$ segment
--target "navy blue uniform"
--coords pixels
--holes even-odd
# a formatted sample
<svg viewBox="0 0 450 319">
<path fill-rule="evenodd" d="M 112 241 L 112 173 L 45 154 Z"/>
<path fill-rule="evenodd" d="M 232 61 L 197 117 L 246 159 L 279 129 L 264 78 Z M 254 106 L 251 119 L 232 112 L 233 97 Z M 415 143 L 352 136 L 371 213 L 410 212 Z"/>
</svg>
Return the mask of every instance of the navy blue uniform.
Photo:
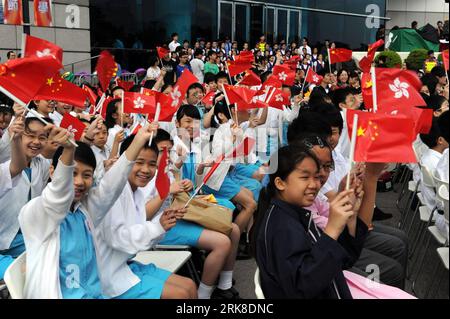
<svg viewBox="0 0 450 319">
<path fill-rule="evenodd" d="M 353 299 L 342 270 L 351 268 L 359 257 L 366 236 L 368 232 L 368 228 L 362 221 L 358 219 L 355 237 L 351 236 L 346 228 L 337 242 L 317 229 L 312 219 L 311 212 L 279 200 L 273 200 L 259 231 L 257 239 L 256 258 L 261 274 L 261 283 L 266 299 Z"/>
</svg>

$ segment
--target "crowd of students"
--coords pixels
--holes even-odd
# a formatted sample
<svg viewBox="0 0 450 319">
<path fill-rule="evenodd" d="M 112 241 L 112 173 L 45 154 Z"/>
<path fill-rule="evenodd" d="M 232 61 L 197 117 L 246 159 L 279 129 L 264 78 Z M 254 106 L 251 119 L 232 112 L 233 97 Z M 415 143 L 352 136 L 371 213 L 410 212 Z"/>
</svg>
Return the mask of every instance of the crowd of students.
<svg viewBox="0 0 450 319">
<path fill-rule="evenodd" d="M 283 109 L 269 108 L 240 111 L 233 105 L 228 105 L 223 90 L 225 84 L 236 84 L 241 78 L 227 75 L 225 63 L 242 50 L 250 50 L 249 44 L 239 49 L 237 43 L 196 43 L 194 47 L 179 44 L 175 33 L 169 47 L 172 52 L 161 59 L 153 56 L 146 81 L 130 89 L 138 93 L 143 86 L 169 95 L 184 70 L 191 70 L 200 82 L 190 86 L 181 106 L 170 123 L 148 123 L 141 116 L 125 114 L 121 105 L 123 88 L 112 82 L 107 93 L 114 98 L 107 106 L 106 116 L 90 115 L 86 110 L 55 101 L 34 101 L 32 107 L 51 125 L 45 125 L 18 104 L 1 106 L 0 114 L 0 279 L 15 258 L 26 252 L 26 280 L 24 292 L 26 298 L 207 299 L 239 299 L 239 292 L 234 288 L 233 271 L 237 258 L 255 257 L 261 272 L 261 284 L 267 298 L 329 298 L 350 299 L 358 295 L 349 289 L 347 270 L 364 278 L 372 265 L 378 265 L 381 283 L 404 290 L 409 251 L 409 240 L 403 231 L 374 222 L 377 181 L 387 165 L 362 163 L 351 169 L 349 161 L 350 143 L 346 121 L 346 110 L 364 110 L 360 74 L 357 64 L 335 66 L 334 73 L 325 61 L 327 49 L 310 48 L 306 38 L 301 46 L 268 45 L 263 36 L 252 52 L 256 58 L 255 71 L 264 83 L 271 75 L 272 67 L 295 55 L 301 55 L 294 86 L 282 86 L 292 99 Z M 444 68 L 438 66 L 422 77 L 422 93 L 435 116 L 431 133 L 418 137 L 417 143 L 425 149 L 420 162 L 448 182 L 448 85 Z M 235 161 L 225 159 L 201 191 L 201 195 L 212 195 L 217 204 L 234 212 L 232 231 L 228 236 L 182 219 L 187 209 L 170 205 L 177 194 L 193 193 L 218 157 L 233 150 L 247 137 L 256 138 L 256 146 L 246 158 Z M 153 265 L 144 265 L 131 260 L 140 252 L 149 250 L 158 245 L 185 245 L 206 252 L 198 288 L 191 279 L 172 274 Z M 155 183 L 158 165 L 165 150 L 169 152 L 170 197 L 161 199 Z M 70 111 L 87 125 L 77 148 L 70 142 L 72 134 L 59 126 L 63 115 Z M 324 78 L 319 85 L 304 84 L 306 72 L 311 67 Z M 436 205 L 432 190 L 423 190 L 426 195 L 432 208 Z M 213 105 L 204 105 L 204 97 L 214 91 Z M 448 226 L 438 213 L 442 231 L 448 239 Z M 351 178 L 351 190 L 346 190 L 345 183 L 349 174 Z M 137 121 L 144 126 L 133 135 Z M 277 169 L 265 174 L 275 162 Z"/>
</svg>

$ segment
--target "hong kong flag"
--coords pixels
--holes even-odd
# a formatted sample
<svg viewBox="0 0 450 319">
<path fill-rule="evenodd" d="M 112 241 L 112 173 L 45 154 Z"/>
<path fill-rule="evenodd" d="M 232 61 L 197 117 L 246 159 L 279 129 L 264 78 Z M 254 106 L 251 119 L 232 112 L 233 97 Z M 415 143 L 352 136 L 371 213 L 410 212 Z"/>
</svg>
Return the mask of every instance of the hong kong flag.
<svg viewBox="0 0 450 319">
<path fill-rule="evenodd" d="M 62 67 L 61 63 L 52 57 L 44 57 L 40 58 L 34 57 L 29 58 L 15 59 L 0 65 L 0 91 L 2 92 L 15 101 L 23 105 L 34 99 L 36 95 L 48 78 L 54 76 Z"/>
<path fill-rule="evenodd" d="M 50 0 L 34 0 L 34 12 L 35 26 L 42 27 L 48 27 L 52 26 L 52 1 Z"/>
<path fill-rule="evenodd" d="M 165 148 L 159 162 L 157 174 L 155 184 L 160 197 L 160 199 L 164 200 L 169 196 L 170 190 L 170 181 L 169 177 L 167 173 L 168 155 L 168 150 L 169 149 Z"/>
<path fill-rule="evenodd" d="M 296 72 L 291 70 L 289 67 L 283 66 L 278 65 L 273 68 L 273 76 L 277 78 L 278 80 L 284 84 L 289 86 L 293 86 L 295 82 L 295 78 Z"/>
<path fill-rule="evenodd" d="M 284 65 L 288 66 L 291 70 L 296 71 L 297 69 L 298 64 L 300 61 L 300 56 L 293 56 L 292 58 L 284 62 Z"/>
<path fill-rule="evenodd" d="M 55 58 L 62 63 L 63 57 L 63 49 L 55 44 L 46 40 L 35 37 L 25 34 L 24 33 L 23 38 L 22 53 L 23 57 L 37 57 L 39 58 L 47 56 L 51 56 Z"/>
<path fill-rule="evenodd" d="M 217 92 L 211 91 L 202 99 L 202 103 L 206 106 L 211 107 L 209 106 L 213 106 L 213 102 Z"/>
<path fill-rule="evenodd" d="M 224 93 L 228 104 L 243 103 L 251 103 L 252 100 L 256 93 L 256 91 L 244 87 L 240 87 L 228 85 L 224 85 Z"/>
<path fill-rule="evenodd" d="M 160 94 L 157 102 L 161 103 L 161 108 L 160 121 L 163 122 L 171 121 L 174 115 L 178 110 L 185 98 L 188 88 L 193 84 L 198 82 L 197 77 L 192 74 L 189 70 L 185 70 L 180 77 L 177 82 L 171 93 L 167 96 Z"/>
<path fill-rule="evenodd" d="M 84 131 L 86 127 L 85 124 L 78 119 L 74 117 L 68 113 L 66 113 L 63 118 L 59 127 L 67 129 L 69 132 L 73 134 L 76 141 L 80 141 L 82 137 Z"/>
<path fill-rule="evenodd" d="M 420 94 L 420 91 L 422 84 L 420 80 L 416 74 L 410 71 L 399 69 L 377 68 L 375 69 L 376 77 L 376 90 L 378 111 L 389 111 L 394 108 L 409 107 L 426 106 L 426 103 Z"/>
<path fill-rule="evenodd" d="M 254 96 L 251 101 L 250 103 L 243 102 L 243 101 L 236 104 L 239 111 L 251 110 L 255 109 L 268 108 L 269 106 L 270 105 L 263 101 L 262 101 L 257 97 L 259 96 Z"/>
<path fill-rule="evenodd" d="M 323 81 L 323 77 L 318 75 L 318 74 L 311 68 L 310 67 L 307 73 L 306 79 L 305 79 L 307 83 L 318 85 L 320 85 L 322 82 Z"/>
<path fill-rule="evenodd" d="M 278 80 L 278 78 L 274 76 L 271 76 L 264 82 L 261 88 L 257 93 L 257 95 L 260 95 L 267 94 L 270 88 L 274 87 L 277 88 L 282 88 L 282 82 Z"/>
<path fill-rule="evenodd" d="M 23 13 L 22 4 L 22 0 L 4 0 L 2 1 L 3 5 L 3 18 L 4 24 L 15 25 L 22 25 L 23 23 L 23 16 L 22 11 Z M 28 6 L 28 1 L 27 4 Z"/>
<path fill-rule="evenodd" d="M 98 60 L 96 68 L 97 73 L 101 88 L 105 91 L 107 90 L 112 79 L 114 77 L 117 75 L 118 68 L 113 56 L 107 51 L 102 51 Z"/>
<path fill-rule="evenodd" d="M 156 101 L 154 96 L 147 96 L 143 94 L 128 92 L 124 92 L 124 113 L 131 114 L 147 114 L 151 116 L 154 116 L 156 112 Z"/>
<path fill-rule="evenodd" d="M 385 163 L 413 163 L 417 162 L 412 145 L 417 136 L 414 125 L 414 121 L 409 117 L 402 115 L 391 115 L 371 113 L 351 110 L 347 110 L 347 119 L 350 135 L 352 135 L 354 123 L 354 115 L 357 114 L 359 118 L 357 130 L 357 137 L 354 162 Z"/>
<path fill-rule="evenodd" d="M 282 110 L 284 110 L 284 106 L 289 106 L 291 103 L 290 98 L 290 94 L 286 93 L 281 90 L 276 88 L 272 88 L 269 92 L 269 96 L 267 100 L 267 104 L 271 107 Z"/>
<path fill-rule="evenodd" d="M 338 48 L 334 49 L 330 49 L 329 52 L 329 60 L 330 64 L 335 64 L 341 62 L 347 62 L 352 60 L 353 52 L 350 50 L 342 48 Z"/>
</svg>

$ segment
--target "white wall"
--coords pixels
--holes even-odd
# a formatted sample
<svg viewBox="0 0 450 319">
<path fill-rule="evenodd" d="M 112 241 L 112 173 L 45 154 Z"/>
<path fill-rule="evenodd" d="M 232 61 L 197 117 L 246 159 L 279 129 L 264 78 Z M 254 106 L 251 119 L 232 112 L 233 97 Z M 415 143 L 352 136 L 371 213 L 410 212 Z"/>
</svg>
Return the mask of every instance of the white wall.
<svg viewBox="0 0 450 319">
<path fill-rule="evenodd" d="M 449 7 L 444 0 L 387 0 L 387 17 L 393 19 L 387 23 L 386 28 L 388 32 L 393 26 L 406 27 L 410 27 L 413 21 L 417 21 L 420 28 L 428 23 L 436 27 L 438 21 L 444 21 L 449 19 Z"/>
<path fill-rule="evenodd" d="M 82 60 L 89 59 L 91 56 L 89 5 L 89 0 L 53 0 L 53 23 L 54 27 L 45 28 L 41 27 L 34 27 L 34 16 L 33 1 L 29 1 L 30 23 L 31 23 L 30 34 L 50 41 L 62 47 L 64 51 L 64 57 L 63 64 L 66 65 Z M 6 59 L 6 54 L 10 49 L 20 53 L 22 40 L 23 26 L 13 26 L 0 24 L 0 56 L 3 63 Z M 68 4 L 75 4 L 79 6 L 80 10 L 80 28 L 72 29 L 67 28 L 66 23 L 66 18 L 70 15 L 65 11 Z M 74 70 L 76 72 L 84 71 L 91 72 L 91 66 L 90 61 L 76 64 Z M 70 66 L 66 69 L 71 71 Z"/>
</svg>

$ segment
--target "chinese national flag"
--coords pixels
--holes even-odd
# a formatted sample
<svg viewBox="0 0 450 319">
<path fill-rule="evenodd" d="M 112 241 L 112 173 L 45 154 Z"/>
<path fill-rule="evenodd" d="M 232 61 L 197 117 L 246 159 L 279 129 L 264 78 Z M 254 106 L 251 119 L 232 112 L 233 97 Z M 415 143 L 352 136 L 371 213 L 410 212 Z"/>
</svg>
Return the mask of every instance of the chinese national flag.
<svg viewBox="0 0 450 319">
<path fill-rule="evenodd" d="M 371 73 L 363 73 L 361 81 L 363 99 L 364 103 L 366 109 L 370 110 L 373 109 L 373 84 L 372 80 Z"/>
<path fill-rule="evenodd" d="M 113 56 L 107 51 L 102 51 L 98 60 L 96 68 L 97 73 L 101 88 L 105 91 L 107 90 L 112 79 L 114 77 L 117 75 L 118 68 Z"/>
<path fill-rule="evenodd" d="M 308 83 L 312 84 L 319 85 L 322 83 L 323 79 L 323 77 L 318 75 L 311 67 L 307 73 L 307 76 L 305 80 Z"/>
<path fill-rule="evenodd" d="M 341 62 L 346 62 L 351 61 L 353 56 L 353 52 L 350 50 L 342 48 L 338 48 L 334 49 L 330 49 L 329 53 L 330 55 L 329 60 L 330 64 L 335 64 Z"/>
<path fill-rule="evenodd" d="M 34 100 L 53 100 L 84 108 L 88 95 L 86 91 L 68 81 L 62 79 L 58 72 L 51 77 L 48 77 L 45 81 L 45 83 L 38 92 L 34 98 Z"/>
<path fill-rule="evenodd" d="M 237 104 L 236 104 L 238 111 L 252 110 L 255 109 L 267 108 L 270 106 L 265 102 L 261 101 L 257 96 L 255 96 L 250 103 L 241 102 Z"/>
<path fill-rule="evenodd" d="M 119 99 L 115 99 L 111 97 L 106 97 L 108 98 L 105 98 L 102 104 L 100 109 L 100 113 L 103 119 L 107 119 L 106 118 L 107 109 L 109 104 L 110 103 L 114 100 L 120 101 Z"/>
<path fill-rule="evenodd" d="M 61 122 L 60 127 L 66 129 L 73 134 L 76 141 L 80 141 L 84 131 L 86 127 L 85 124 L 78 119 L 74 117 L 68 113 L 66 113 L 63 118 Z"/>
<path fill-rule="evenodd" d="M 291 70 L 296 71 L 297 69 L 298 64 L 300 61 L 300 56 L 293 56 L 291 59 L 284 62 L 284 65 L 288 66 Z"/>
<path fill-rule="evenodd" d="M 255 58 L 253 53 L 250 51 L 244 51 L 240 53 L 242 54 L 236 56 L 234 60 L 235 62 L 243 64 L 248 63 L 252 64 L 255 62 Z"/>
<path fill-rule="evenodd" d="M 177 82 L 171 93 L 167 97 L 163 94 L 159 94 L 157 102 L 161 104 L 160 122 L 168 122 L 172 121 L 173 116 L 178 110 L 185 98 L 189 87 L 193 84 L 198 82 L 197 77 L 192 74 L 189 70 L 185 70 L 180 77 Z"/>
<path fill-rule="evenodd" d="M 369 48 L 367 56 L 362 59 L 359 64 L 361 69 L 364 72 L 370 72 L 377 50 L 385 44 L 384 40 L 380 40 L 375 43 L 370 45 Z"/>
<path fill-rule="evenodd" d="M 34 0 L 34 12 L 35 26 L 42 27 L 48 27 L 52 26 L 52 1 L 50 0 Z"/>
<path fill-rule="evenodd" d="M 247 73 L 246 74 L 242 81 L 238 84 L 252 87 L 253 86 L 258 86 L 262 84 L 260 77 L 250 70 L 249 70 L 245 72 Z"/>
<path fill-rule="evenodd" d="M 377 68 L 375 69 L 376 75 L 376 87 L 378 111 L 388 112 L 394 108 L 425 106 L 427 105 L 420 94 L 420 91 L 422 84 L 420 80 L 416 74 L 410 71 L 399 69 Z"/>
<path fill-rule="evenodd" d="M 53 43 L 46 40 L 35 37 L 25 34 L 24 33 L 23 46 L 22 51 L 23 57 L 33 57 L 33 56 L 37 57 L 52 56 L 58 60 L 62 63 L 63 59 L 63 52 L 62 48 Z"/>
<path fill-rule="evenodd" d="M 162 47 L 157 47 L 157 53 L 159 58 L 162 59 L 170 53 L 170 50 L 167 49 Z"/>
<path fill-rule="evenodd" d="M 444 51 L 443 50 L 442 55 L 443 61 L 445 69 L 448 73 L 449 69 L 449 51 L 448 49 Z"/>
<path fill-rule="evenodd" d="M 227 102 L 230 104 L 243 103 L 251 103 L 254 96 L 255 96 L 256 92 L 250 89 L 244 87 L 240 87 L 228 85 L 224 85 L 224 93 L 227 98 Z"/>
<path fill-rule="evenodd" d="M 273 76 L 277 78 L 283 84 L 290 86 L 294 86 L 295 80 L 296 72 L 291 70 L 289 67 L 277 65 L 273 69 Z"/>
<path fill-rule="evenodd" d="M 358 114 L 359 118 L 357 133 L 357 137 L 354 162 L 379 163 L 416 163 L 417 161 L 412 145 L 417 136 L 415 130 L 415 126 L 414 122 L 411 118 L 401 115 L 394 115 L 378 114 L 351 110 L 347 110 L 347 119 L 350 136 L 352 135 L 354 114 Z"/>
<path fill-rule="evenodd" d="M 202 103 L 206 106 L 211 107 L 209 106 L 213 106 L 213 102 L 217 92 L 211 91 L 202 99 Z"/>
<path fill-rule="evenodd" d="M 95 106 L 98 97 L 96 93 L 89 87 L 87 85 L 83 85 L 82 88 L 87 94 L 88 97 L 91 105 Z"/>
<path fill-rule="evenodd" d="M 270 76 L 263 84 L 261 88 L 257 93 L 257 95 L 262 95 L 268 93 L 269 89 L 273 87 L 282 89 L 282 82 L 277 79 L 278 78 L 274 76 Z"/>
<path fill-rule="evenodd" d="M 234 77 L 235 76 L 246 71 L 251 69 L 253 67 L 252 63 L 248 62 L 236 61 L 227 61 L 227 66 L 230 76 Z"/>
<path fill-rule="evenodd" d="M 161 199 L 164 200 L 169 196 L 170 190 L 170 180 L 166 170 L 167 169 L 168 157 L 168 150 L 169 149 L 165 148 L 160 160 L 158 167 L 158 169 L 155 183 L 156 185 L 157 190 Z"/>
<path fill-rule="evenodd" d="M 135 93 L 129 92 L 124 92 L 124 113 L 129 114 L 146 114 L 154 116 L 156 112 L 156 100 L 154 96 L 148 96 L 144 94 Z"/>
<path fill-rule="evenodd" d="M 48 78 L 54 76 L 62 67 L 61 63 L 52 57 L 47 57 L 39 58 L 34 57 L 30 58 L 24 58 L 8 61 L 4 64 L 0 64 L 0 90 L 13 100 L 21 104 L 25 105 L 35 98 L 36 95 Z"/>
<path fill-rule="evenodd" d="M 271 107 L 282 110 L 283 111 L 284 110 L 284 106 L 290 106 L 291 104 L 290 97 L 290 93 L 286 93 L 281 90 L 276 88 L 272 88 L 269 94 L 269 99 L 267 100 L 267 104 Z"/>
<path fill-rule="evenodd" d="M 23 23 L 23 15 L 22 0 L 2 0 L 3 8 L 3 14 L 4 24 L 15 25 L 22 25 Z M 28 1 L 27 4 L 28 6 Z"/>
<path fill-rule="evenodd" d="M 135 82 L 133 81 L 122 81 L 119 77 L 116 82 L 118 86 L 124 89 L 124 91 L 128 91 L 135 86 Z"/>
</svg>

